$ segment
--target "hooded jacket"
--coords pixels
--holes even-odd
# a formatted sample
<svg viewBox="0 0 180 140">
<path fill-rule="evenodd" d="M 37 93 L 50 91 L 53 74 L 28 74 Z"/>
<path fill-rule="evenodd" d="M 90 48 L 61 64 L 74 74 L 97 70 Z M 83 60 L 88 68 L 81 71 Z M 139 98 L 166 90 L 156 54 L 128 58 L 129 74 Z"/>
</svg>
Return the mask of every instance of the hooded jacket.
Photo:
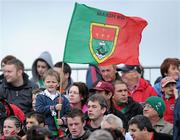
<svg viewBox="0 0 180 140">
<path fill-rule="evenodd" d="M 40 77 L 37 71 L 37 62 L 38 60 L 42 60 L 46 62 L 47 63 L 49 68 L 53 68 L 53 65 L 52 58 L 49 52 L 45 51 L 44 53 L 43 51 L 37 59 L 36 58 L 32 65 L 32 79 L 31 80 L 36 83 L 37 83 L 40 88 L 45 88 L 43 87 L 41 87 L 39 83 L 38 82 L 40 79 Z"/>
</svg>

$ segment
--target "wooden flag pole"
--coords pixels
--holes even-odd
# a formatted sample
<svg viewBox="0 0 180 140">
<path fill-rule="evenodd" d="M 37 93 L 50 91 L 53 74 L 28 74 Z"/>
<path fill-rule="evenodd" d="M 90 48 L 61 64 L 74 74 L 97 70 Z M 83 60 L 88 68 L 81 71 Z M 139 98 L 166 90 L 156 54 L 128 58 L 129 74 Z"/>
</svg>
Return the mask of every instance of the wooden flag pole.
<svg viewBox="0 0 180 140">
<path fill-rule="evenodd" d="M 60 73 L 60 95 L 58 101 L 59 104 L 62 104 L 62 100 L 61 93 L 62 95 L 61 90 L 62 92 L 62 86 L 63 82 L 62 84 L 63 76 L 63 72 L 64 66 L 64 62 L 62 62 L 62 65 Z M 58 111 L 58 119 L 60 119 L 60 111 Z M 62 108 L 62 105 L 61 106 Z"/>
</svg>

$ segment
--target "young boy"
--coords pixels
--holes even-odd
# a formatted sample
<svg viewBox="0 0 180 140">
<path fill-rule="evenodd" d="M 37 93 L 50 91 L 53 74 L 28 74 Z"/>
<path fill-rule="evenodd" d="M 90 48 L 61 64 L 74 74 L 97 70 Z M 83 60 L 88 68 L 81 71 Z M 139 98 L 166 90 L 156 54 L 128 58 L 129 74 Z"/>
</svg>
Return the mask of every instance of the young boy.
<svg viewBox="0 0 180 140">
<path fill-rule="evenodd" d="M 46 89 L 37 96 L 35 106 L 36 111 L 45 114 L 45 123 L 52 132 L 54 136 L 58 136 L 58 127 L 59 125 L 63 125 L 65 124 L 65 120 L 64 116 L 69 112 L 70 106 L 68 99 L 65 96 L 61 95 L 57 89 L 58 89 L 60 80 L 59 75 L 57 72 L 51 69 L 50 69 L 45 73 L 44 77 L 44 81 Z M 60 115 L 61 119 L 57 119 L 57 116 Z"/>
<path fill-rule="evenodd" d="M 161 88 L 163 95 L 163 97 L 162 97 L 165 103 L 166 107 L 166 109 L 164 113 L 164 120 L 165 120 L 173 124 L 173 120 L 174 120 L 173 116 L 174 112 L 175 101 L 178 97 L 178 90 L 176 88 L 176 81 L 171 77 L 166 77 L 162 79 L 161 82 Z"/>
</svg>

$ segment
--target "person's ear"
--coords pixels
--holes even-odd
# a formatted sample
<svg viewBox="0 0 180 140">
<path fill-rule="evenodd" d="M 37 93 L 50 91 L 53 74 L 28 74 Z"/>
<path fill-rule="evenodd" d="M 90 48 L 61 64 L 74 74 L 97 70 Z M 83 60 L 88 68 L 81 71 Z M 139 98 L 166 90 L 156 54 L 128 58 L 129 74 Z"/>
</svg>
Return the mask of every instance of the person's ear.
<svg viewBox="0 0 180 140">
<path fill-rule="evenodd" d="M 40 123 L 39 125 L 40 127 L 44 127 L 46 125 L 44 123 Z"/>
<path fill-rule="evenodd" d="M 106 114 L 104 113 L 108 110 L 106 109 L 108 108 L 104 107 L 101 109 L 103 114 Z"/>
<path fill-rule="evenodd" d="M 16 128 L 16 133 L 18 134 L 20 132 L 21 128 Z"/>
<path fill-rule="evenodd" d="M 84 120 L 83 125 L 84 128 L 86 124 L 86 120 Z"/>
</svg>

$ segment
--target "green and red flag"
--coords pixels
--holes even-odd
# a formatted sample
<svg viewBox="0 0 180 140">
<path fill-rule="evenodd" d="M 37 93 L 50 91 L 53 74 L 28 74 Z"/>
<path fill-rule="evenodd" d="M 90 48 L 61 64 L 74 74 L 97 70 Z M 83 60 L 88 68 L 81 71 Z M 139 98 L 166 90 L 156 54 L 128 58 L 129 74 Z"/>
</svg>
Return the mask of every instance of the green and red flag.
<svg viewBox="0 0 180 140">
<path fill-rule="evenodd" d="M 143 30 L 148 23 L 143 19 L 138 17 L 129 17 L 119 13 L 115 12 L 111 12 L 89 7 L 85 5 L 76 3 L 75 6 L 72 17 L 67 36 L 66 41 L 63 60 L 64 62 L 86 64 L 103 65 L 118 64 L 122 63 L 124 64 L 135 65 L 139 64 L 139 46 L 141 39 L 141 35 Z"/>
</svg>

